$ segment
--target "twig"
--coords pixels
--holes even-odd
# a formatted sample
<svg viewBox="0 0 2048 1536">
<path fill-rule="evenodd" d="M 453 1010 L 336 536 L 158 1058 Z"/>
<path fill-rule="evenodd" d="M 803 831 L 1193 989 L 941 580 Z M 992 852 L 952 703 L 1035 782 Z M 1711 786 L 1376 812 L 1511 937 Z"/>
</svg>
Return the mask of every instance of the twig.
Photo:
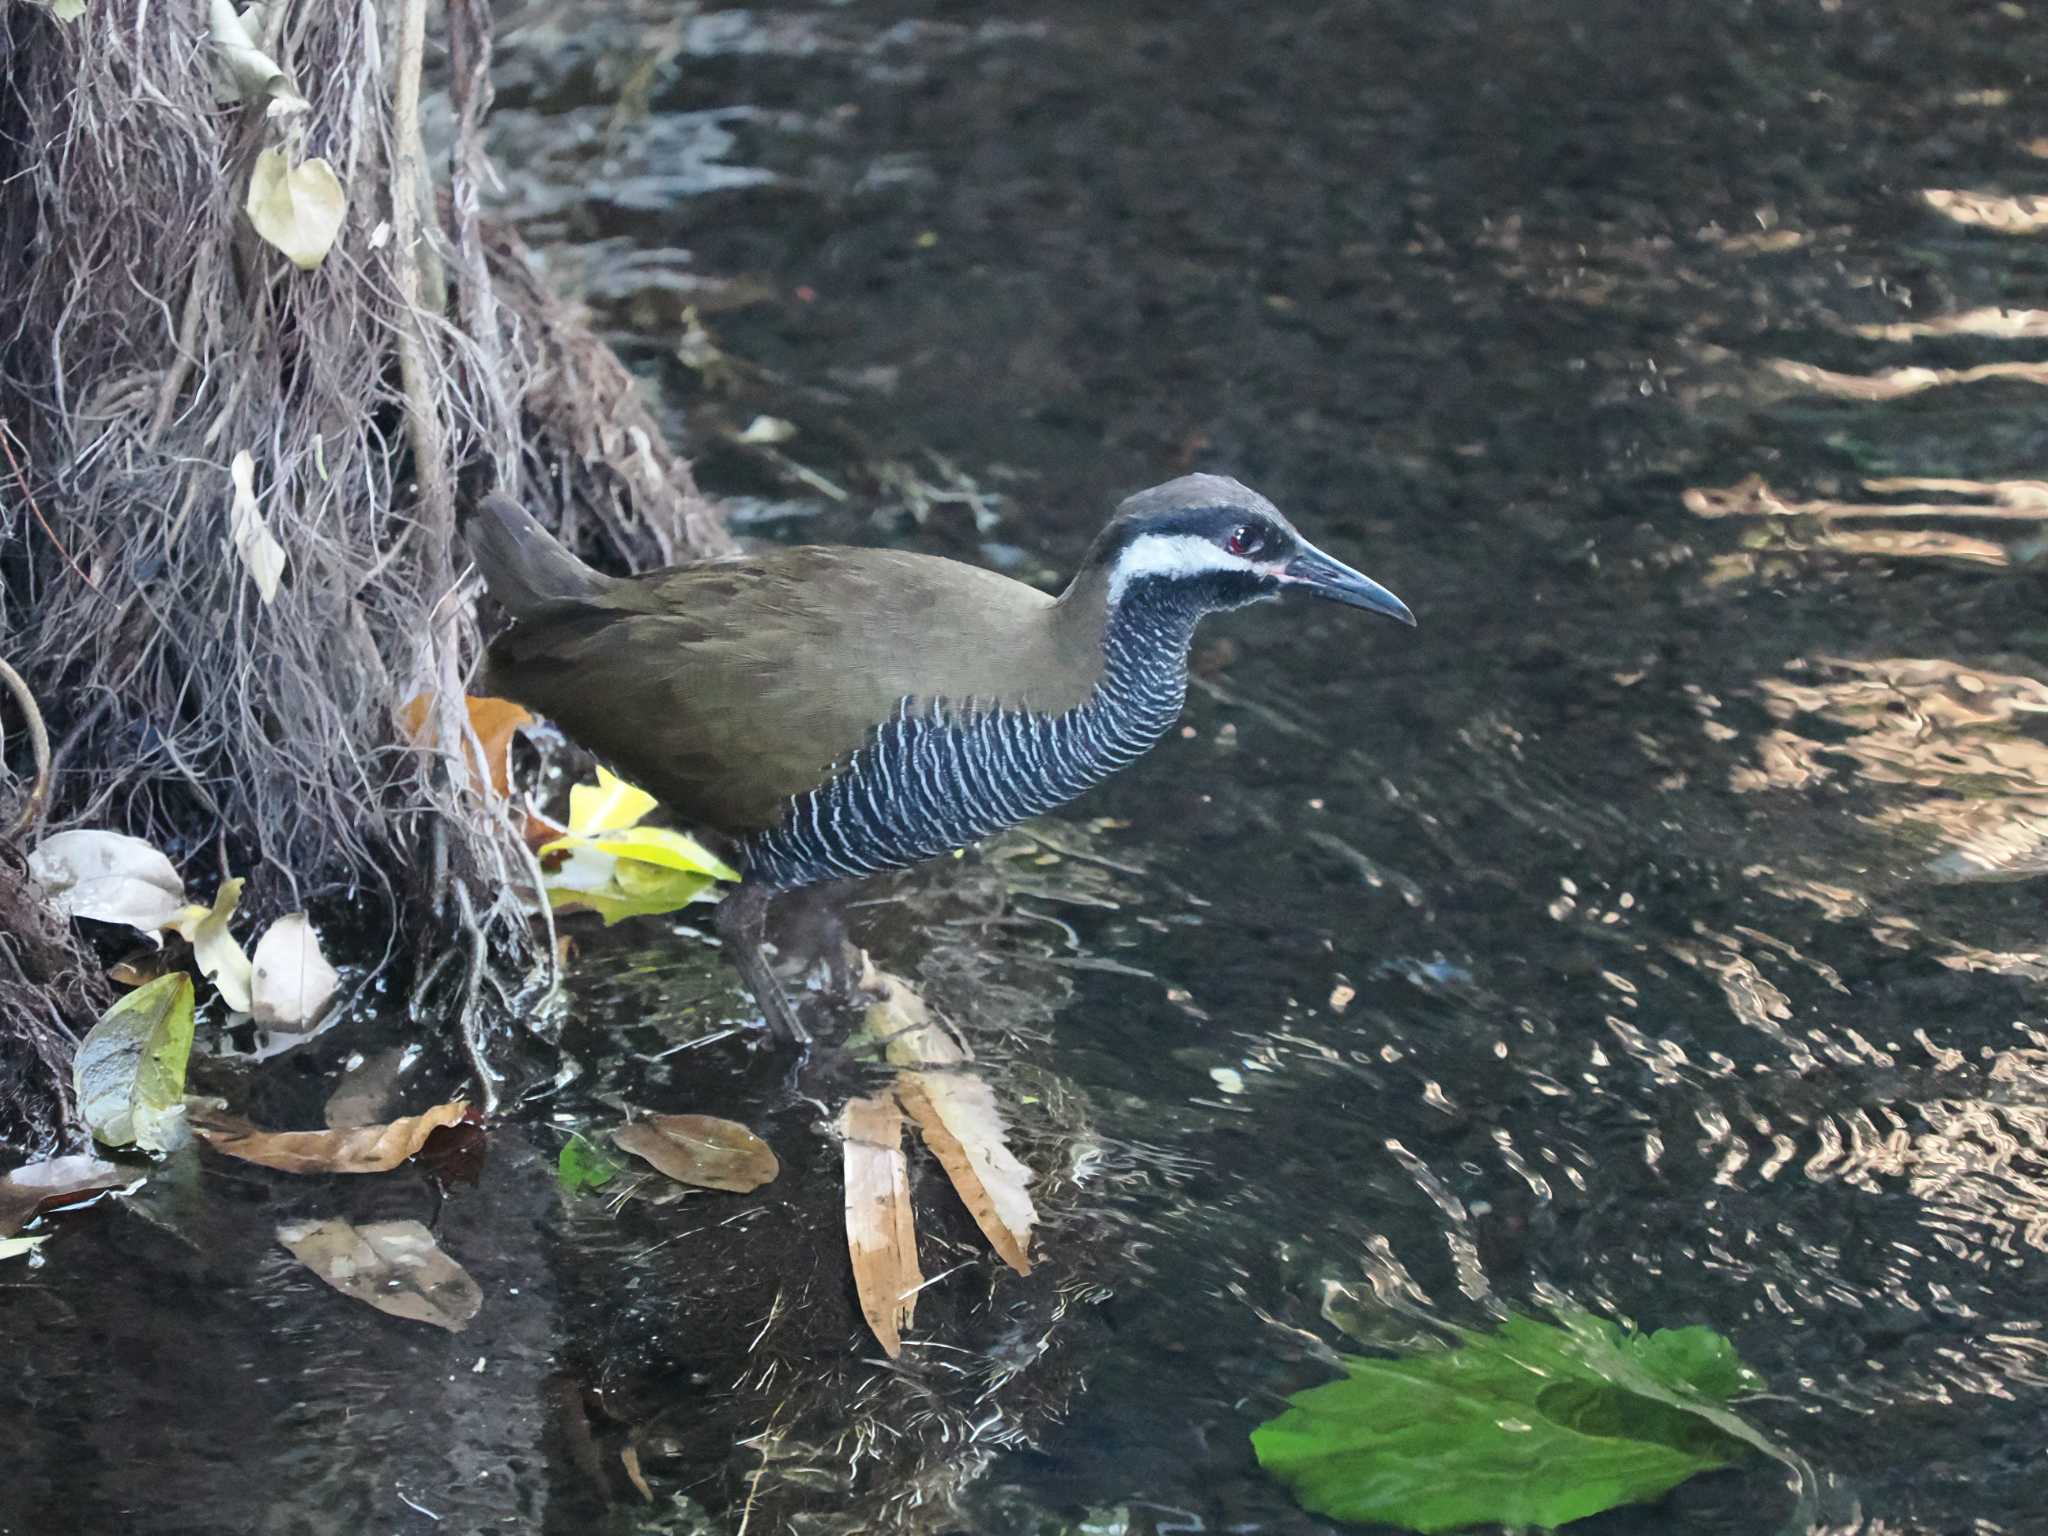
<svg viewBox="0 0 2048 1536">
<path fill-rule="evenodd" d="M 453 885 L 462 920 L 470 939 L 470 955 L 459 1004 L 459 1029 L 465 1052 L 480 1089 L 483 1113 L 487 1117 L 495 1114 L 499 1104 L 498 1076 L 488 1063 L 481 1024 L 482 984 L 488 956 L 486 935 L 476 916 L 465 882 L 459 879 Z"/>
<path fill-rule="evenodd" d="M 6 661 L 0 659 L 0 678 L 13 693 L 26 717 L 36 769 L 36 775 L 26 801 L 8 833 L 11 840 L 34 828 L 40 821 L 46 805 L 51 771 L 51 754 L 49 740 L 41 712 L 31 691 L 22 676 Z"/>
<path fill-rule="evenodd" d="M 87 587 L 96 592 L 100 589 L 77 563 L 56 535 L 42 512 L 14 450 L 12 431 L 5 422 L 0 422 L 0 452 L 4 454 L 33 516 L 67 566 Z"/>
</svg>

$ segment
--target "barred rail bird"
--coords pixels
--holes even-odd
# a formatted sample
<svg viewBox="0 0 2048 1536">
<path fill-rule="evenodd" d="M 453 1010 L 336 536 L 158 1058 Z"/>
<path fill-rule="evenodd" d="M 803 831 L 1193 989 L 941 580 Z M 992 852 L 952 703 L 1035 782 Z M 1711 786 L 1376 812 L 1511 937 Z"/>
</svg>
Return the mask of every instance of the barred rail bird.
<svg viewBox="0 0 2048 1536">
<path fill-rule="evenodd" d="M 515 621 L 489 649 L 486 690 L 526 704 L 663 801 L 682 822 L 728 838 L 745 880 L 720 906 L 720 936 L 771 1024 L 796 1041 L 808 1039 L 762 954 L 764 915 L 775 894 L 910 866 L 1062 805 L 1141 755 L 1175 724 L 1183 708 L 1191 637 L 1202 616 L 1298 590 L 1414 623 L 1407 606 L 1382 586 L 1311 546 L 1267 499 L 1229 478 L 1190 474 L 1125 499 L 1058 599 L 995 572 L 928 555 L 853 547 L 783 547 L 620 578 L 588 568 L 507 497 L 488 496 L 471 526 L 471 547 L 491 593 Z"/>
</svg>

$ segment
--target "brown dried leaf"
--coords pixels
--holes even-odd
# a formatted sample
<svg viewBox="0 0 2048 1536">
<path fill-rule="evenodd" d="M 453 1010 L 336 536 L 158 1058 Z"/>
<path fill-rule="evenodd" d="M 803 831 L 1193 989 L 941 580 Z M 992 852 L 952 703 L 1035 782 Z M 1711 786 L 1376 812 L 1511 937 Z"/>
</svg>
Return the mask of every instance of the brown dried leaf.
<svg viewBox="0 0 2048 1536">
<path fill-rule="evenodd" d="M 438 1105 L 424 1113 L 380 1125 L 301 1132 L 270 1132 L 227 1116 L 194 1111 L 194 1129 L 220 1152 L 285 1172 L 299 1174 L 386 1172 L 415 1156 L 438 1127 L 456 1125 L 474 1114 L 468 1105 L 459 1101 Z"/>
<path fill-rule="evenodd" d="M 15 1169 L 0 1180 L 0 1238 L 10 1237 L 38 1215 L 86 1201 L 111 1189 L 117 1189 L 139 1181 L 139 1174 L 88 1155 L 74 1155 L 47 1160 Z"/>
<path fill-rule="evenodd" d="M 480 696 L 465 696 L 470 725 L 483 752 L 484 777 L 499 798 L 509 795 L 509 753 L 513 735 L 521 728 L 534 722 L 531 713 L 509 700 Z M 436 700 L 432 693 L 422 693 L 407 701 L 400 709 L 400 721 L 408 736 L 420 746 L 433 745 L 432 713 Z M 476 748 L 470 747 L 463 753 L 475 777 L 477 767 Z"/>
<path fill-rule="evenodd" d="M 773 1180 L 780 1171 L 779 1161 L 770 1147 L 747 1127 L 736 1122 L 704 1115 L 655 1115 L 615 1129 L 611 1137 L 622 1150 L 639 1157 L 677 1182 L 745 1194 Z"/>
<path fill-rule="evenodd" d="M 278 1240 L 305 1266 L 332 1287 L 393 1316 L 424 1322 L 455 1332 L 462 1331 L 481 1308 L 482 1294 L 474 1279 L 438 1248 L 430 1231 L 418 1221 L 406 1220 L 355 1226 L 340 1217 L 325 1220 L 288 1223 L 278 1228 Z"/>
<path fill-rule="evenodd" d="M 916 1233 L 910 1195 L 907 1159 L 902 1145 L 903 1117 L 899 1104 L 887 1096 L 849 1100 L 841 1114 L 845 1223 L 856 1288 L 864 1317 L 889 1357 L 901 1356 L 901 1330 L 912 1324 L 918 1291 L 925 1281 L 916 1255 Z"/>
<path fill-rule="evenodd" d="M 894 1092 L 904 1111 L 917 1123 L 925 1143 L 939 1159 L 952 1184 L 996 1252 L 1021 1276 L 1030 1273 L 1028 1249 L 1037 1214 L 1026 1187 L 1031 1173 L 1006 1147 L 1006 1130 L 990 1086 L 980 1078 L 957 1070 L 899 1073 Z"/>
</svg>

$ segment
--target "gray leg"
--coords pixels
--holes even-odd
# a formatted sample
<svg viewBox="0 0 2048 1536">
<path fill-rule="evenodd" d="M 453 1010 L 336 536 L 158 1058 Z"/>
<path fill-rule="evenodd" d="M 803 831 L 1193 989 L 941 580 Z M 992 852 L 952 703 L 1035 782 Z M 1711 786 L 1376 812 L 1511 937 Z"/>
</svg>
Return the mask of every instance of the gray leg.
<svg viewBox="0 0 2048 1536">
<path fill-rule="evenodd" d="M 717 910 L 716 924 L 722 946 L 760 1007 L 771 1029 L 789 1043 L 803 1048 L 811 1041 L 766 958 L 763 948 L 766 911 L 774 893 L 767 887 L 745 882 L 722 898 Z"/>
</svg>

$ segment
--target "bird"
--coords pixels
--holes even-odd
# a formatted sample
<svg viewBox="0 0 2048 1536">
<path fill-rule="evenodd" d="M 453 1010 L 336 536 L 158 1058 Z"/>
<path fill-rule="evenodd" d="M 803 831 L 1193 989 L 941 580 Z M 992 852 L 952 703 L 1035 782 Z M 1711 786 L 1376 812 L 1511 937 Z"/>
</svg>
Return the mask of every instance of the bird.
<svg viewBox="0 0 2048 1536">
<path fill-rule="evenodd" d="M 994 571 L 937 556 L 864 546 L 780 546 L 621 577 L 593 570 L 507 495 L 484 496 L 469 524 L 469 546 L 486 588 L 512 621 L 487 648 L 481 686 L 530 708 L 732 852 L 743 879 L 719 904 L 718 935 L 771 1028 L 800 1046 L 809 1038 L 768 964 L 763 945 L 769 904 L 787 893 L 910 867 L 1057 808 L 1133 762 L 1176 725 L 1184 706 L 1192 638 L 1205 615 L 1296 593 L 1331 600 L 1414 624 L 1411 610 L 1387 588 L 1310 544 L 1264 495 L 1219 474 L 1188 474 L 1123 499 L 1058 597 Z"/>
</svg>

